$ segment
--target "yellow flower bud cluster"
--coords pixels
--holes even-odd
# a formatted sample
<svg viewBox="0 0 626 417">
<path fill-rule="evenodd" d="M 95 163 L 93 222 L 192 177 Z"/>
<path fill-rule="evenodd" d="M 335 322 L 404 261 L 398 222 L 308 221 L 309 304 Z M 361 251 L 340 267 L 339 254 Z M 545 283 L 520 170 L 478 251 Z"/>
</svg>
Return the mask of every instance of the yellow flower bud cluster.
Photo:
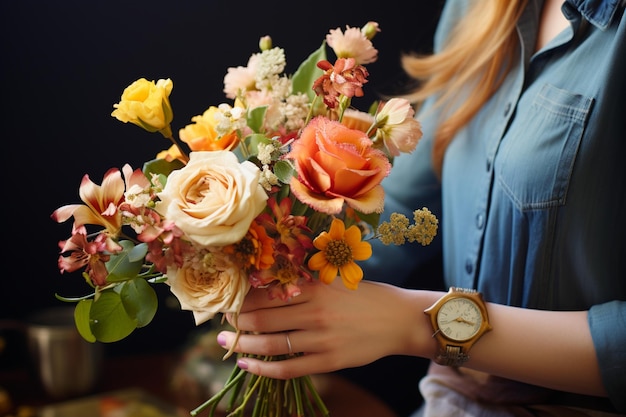
<svg viewBox="0 0 626 417">
<path fill-rule="evenodd" d="M 417 242 L 424 246 L 430 244 L 436 235 L 438 228 L 438 219 L 427 207 L 413 211 L 414 219 L 414 223 L 410 224 L 409 219 L 404 215 L 400 213 L 392 213 L 388 222 L 382 222 L 377 229 L 377 237 L 383 244 L 388 245 L 392 244 L 397 245 L 401 245 L 407 242 Z"/>
</svg>

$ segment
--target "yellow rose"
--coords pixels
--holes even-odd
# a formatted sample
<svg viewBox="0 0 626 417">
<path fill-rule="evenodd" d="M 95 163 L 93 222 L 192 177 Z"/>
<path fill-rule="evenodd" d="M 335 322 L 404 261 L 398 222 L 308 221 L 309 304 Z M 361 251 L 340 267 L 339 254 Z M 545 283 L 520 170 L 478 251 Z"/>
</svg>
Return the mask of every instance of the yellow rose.
<svg viewBox="0 0 626 417">
<path fill-rule="evenodd" d="M 177 297 L 183 310 L 189 310 L 193 312 L 196 326 L 211 319 L 218 313 L 235 313 L 239 312 L 244 299 L 250 287 L 246 270 L 242 268 L 227 255 L 218 248 L 213 247 L 200 250 L 185 260 L 182 268 L 170 268 L 167 272 L 167 283 L 170 287 L 171 292 Z"/>
<path fill-rule="evenodd" d="M 161 132 L 164 136 L 169 138 L 172 134 L 170 125 L 173 119 L 173 112 L 170 104 L 169 97 L 173 87 L 173 82 L 169 79 L 161 79 L 156 82 L 141 78 L 125 88 L 121 97 L 121 101 L 114 105 L 115 110 L 110 114 L 124 123 L 130 122 L 150 132 Z"/>
<path fill-rule="evenodd" d="M 259 183 L 261 170 L 249 160 L 240 163 L 234 153 L 227 151 L 202 151 L 191 153 L 189 162 L 182 168 L 171 173 L 162 192 L 157 195 L 160 199 L 156 206 L 156 210 L 167 219 L 173 221 L 189 239 L 201 246 L 223 246 L 239 242 L 246 234 L 252 221 L 265 207 L 268 196 Z"/>
</svg>

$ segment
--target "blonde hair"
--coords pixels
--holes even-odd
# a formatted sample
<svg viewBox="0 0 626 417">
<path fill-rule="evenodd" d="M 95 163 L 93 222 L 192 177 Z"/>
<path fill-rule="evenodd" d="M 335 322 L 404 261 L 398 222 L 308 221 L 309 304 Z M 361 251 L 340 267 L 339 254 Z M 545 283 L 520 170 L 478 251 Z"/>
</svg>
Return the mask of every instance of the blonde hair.
<svg viewBox="0 0 626 417">
<path fill-rule="evenodd" d="M 404 54 L 401 63 L 407 74 L 420 82 L 419 88 L 404 96 L 415 103 L 420 103 L 430 96 L 437 96 L 436 105 L 456 108 L 440 122 L 436 131 L 433 149 L 433 161 L 436 172 L 440 174 L 444 152 L 454 136 L 479 110 L 501 84 L 505 75 L 511 67 L 517 47 L 516 23 L 528 0 L 481 0 L 473 2 L 468 12 L 455 28 L 440 52 L 430 55 Z M 457 93 L 468 85 L 473 85 L 469 95 L 470 99 L 459 105 L 455 101 L 462 97 Z"/>
</svg>

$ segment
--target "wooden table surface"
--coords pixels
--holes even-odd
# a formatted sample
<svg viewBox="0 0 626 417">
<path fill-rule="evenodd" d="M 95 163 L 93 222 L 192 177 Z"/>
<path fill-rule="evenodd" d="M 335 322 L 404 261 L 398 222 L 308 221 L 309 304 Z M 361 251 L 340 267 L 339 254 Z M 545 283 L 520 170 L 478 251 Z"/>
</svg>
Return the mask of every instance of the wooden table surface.
<svg viewBox="0 0 626 417">
<path fill-rule="evenodd" d="M 49 398 L 33 379 L 28 371 L 15 370 L 7 372 L 0 370 L 0 386 L 8 395 L 12 405 L 12 410 L 3 414 L 0 408 L 0 416 L 38 416 L 43 414 L 37 410 L 45 409 L 51 405 L 57 406 L 79 402 L 85 398 L 100 398 L 108 393 L 137 390 L 174 407 L 180 416 L 188 416 L 190 411 L 199 405 L 198 398 L 183 395 L 172 388 L 172 379 L 174 371 L 180 363 L 180 358 L 174 354 L 148 354 L 150 355 L 120 357 L 107 359 L 104 364 L 101 379 L 96 389 L 87 396 L 62 400 Z M 333 374 L 315 376 L 315 383 L 320 394 L 332 417 L 396 417 L 393 411 L 379 399 L 343 377 Z M 53 414 L 48 411 L 45 416 L 66 417 L 61 413 Z M 96 416 L 80 416 L 84 417 L 98 417 Z"/>
</svg>

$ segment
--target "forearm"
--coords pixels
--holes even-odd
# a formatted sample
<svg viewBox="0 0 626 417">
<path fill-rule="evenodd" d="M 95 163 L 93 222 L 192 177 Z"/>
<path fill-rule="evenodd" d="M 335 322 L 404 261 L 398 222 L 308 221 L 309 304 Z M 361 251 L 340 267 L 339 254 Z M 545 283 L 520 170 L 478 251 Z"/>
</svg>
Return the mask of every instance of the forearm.
<svg viewBox="0 0 626 417">
<path fill-rule="evenodd" d="M 488 307 L 493 330 L 485 335 L 472 351 L 472 357 L 467 365 L 472 368 L 519 381 L 559 390 L 590 395 L 605 396 L 606 392 L 602 384 L 595 351 L 587 322 L 587 312 L 558 312 L 527 309 L 491 304 Z"/>
</svg>

